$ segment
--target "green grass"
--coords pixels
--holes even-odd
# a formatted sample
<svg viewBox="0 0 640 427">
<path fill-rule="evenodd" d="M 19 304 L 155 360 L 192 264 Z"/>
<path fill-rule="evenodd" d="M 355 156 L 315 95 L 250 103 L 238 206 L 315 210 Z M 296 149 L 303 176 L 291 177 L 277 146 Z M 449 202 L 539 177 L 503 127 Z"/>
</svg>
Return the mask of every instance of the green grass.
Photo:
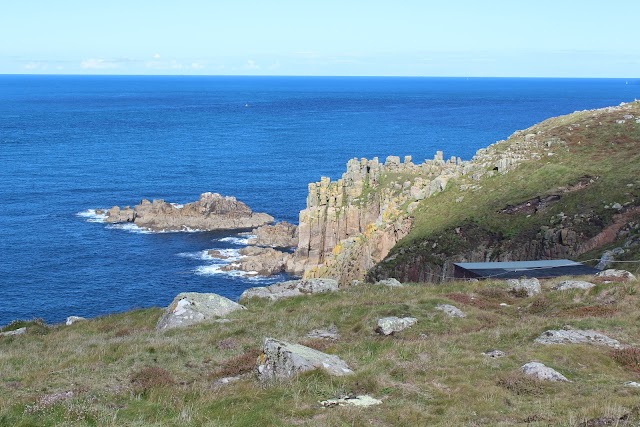
<svg viewBox="0 0 640 427">
<path fill-rule="evenodd" d="M 0 339 L 0 425 L 23 426 L 33 425 L 230 426 L 277 425 L 339 426 L 348 425 L 578 425 L 588 419 L 629 414 L 630 422 L 638 423 L 639 391 L 623 386 L 624 381 L 638 380 L 637 353 L 615 354 L 611 349 L 585 345 L 541 346 L 532 340 L 546 329 L 564 327 L 593 328 L 631 345 L 640 342 L 637 284 L 604 283 L 589 291 L 552 292 L 552 282 L 543 284 L 544 294 L 529 298 L 518 297 L 506 291 L 502 282 L 452 283 L 440 285 L 410 285 L 396 290 L 367 284 L 330 294 L 294 298 L 278 302 L 248 301 L 246 312 L 235 312 L 230 323 L 206 323 L 158 334 L 153 328 L 161 312 L 156 308 L 92 319 L 69 326 L 50 326 L 46 335 L 30 334 Z M 283 383 L 265 386 L 257 382 L 252 372 L 255 356 L 266 336 L 310 345 L 343 358 L 356 372 L 350 377 L 332 377 L 321 371 L 308 372 Z M 574 382 L 566 384 L 541 383 L 520 375 L 519 366 L 536 359 L 562 372 Z M 371 395 L 384 401 L 382 405 L 368 409 L 320 407 L 318 401 L 351 393 Z M 391 315 L 417 317 L 419 323 L 395 336 L 383 337 L 373 332 L 378 318 Z M 334 342 L 312 341 L 304 337 L 310 330 L 335 324 L 342 338 Z M 451 319 L 433 308 L 440 303 L 454 304 L 468 315 L 463 319 Z M 244 375 L 240 381 L 223 386 L 214 385 L 215 379 L 232 374 Z M 488 359 L 480 353 L 491 348 L 508 352 L 504 359 Z M 46 403 L 46 398 L 72 390 L 73 396 Z"/>
</svg>

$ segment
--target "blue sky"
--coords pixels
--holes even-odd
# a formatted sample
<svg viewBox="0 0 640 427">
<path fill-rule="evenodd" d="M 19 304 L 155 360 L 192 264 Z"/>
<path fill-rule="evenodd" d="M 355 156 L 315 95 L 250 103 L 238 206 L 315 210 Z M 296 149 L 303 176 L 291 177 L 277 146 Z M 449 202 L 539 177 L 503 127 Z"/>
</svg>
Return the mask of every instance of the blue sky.
<svg viewBox="0 0 640 427">
<path fill-rule="evenodd" d="M 213 75 L 344 75 L 416 76 L 502 76 L 569 77 L 640 77 L 640 0 L 597 1 L 593 0 L 479 1 L 444 1 L 254 0 L 215 1 L 193 0 L 108 0 L 2 0 L 0 19 L 0 74 L 148 74 Z"/>
</svg>

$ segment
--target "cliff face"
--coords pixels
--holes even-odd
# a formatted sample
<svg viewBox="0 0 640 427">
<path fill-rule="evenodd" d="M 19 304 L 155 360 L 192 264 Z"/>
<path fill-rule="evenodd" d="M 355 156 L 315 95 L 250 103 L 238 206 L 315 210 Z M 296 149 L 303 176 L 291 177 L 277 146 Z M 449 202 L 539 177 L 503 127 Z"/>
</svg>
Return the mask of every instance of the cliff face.
<svg viewBox="0 0 640 427">
<path fill-rule="evenodd" d="M 406 156 L 403 163 L 397 156 L 389 156 L 383 164 L 377 159 L 351 159 L 347 165 L 347 170 L 337 182 L 331 182 L 329 178 L 323 177 L 320 182 L 309 184 L 309 192 L 306 209 L 300 212 L 298 231 L 299 235 L 298 245 L 293 258 L 289 261 L 288 270 L 306 277 L 334 277 L 344 285 L 356 279 L 363 279 L 367 271 L 386 256 L 394 245 L 409 233 L 411 225 L 410 214 L 420 201 L 445 189 L 449 179 L 468 173 L 467 163 L 454 158 L 445 161 L 439 151 L 433 159 L 418 165 L 412 163 L 410 156 Z"/>
<path fill-rule="evenodd" d="M 452 262 L 496 261 L 599 257 L 602 250 L 621 244 L 624 257 L 635 258 L 640 251 L 639 223 L 640 214 L 640 102 L 610 108 L 581 112 L 550 119 L 478 151 L 471 161 L 464 162 L 454 158 L 445 161 L 439 151 L 434 158 L 419 165 L 413 164 L 410 158 L 388 157 L 384 164 L 375 159 L 349 160 L 345 174 L 335 183 L 324 177 L 320 182 L 310 184 L 306 209 L 300 212 L 298 248 L 287 263 L 287 270 L 308 277 L 330 277 L 338 279 L 342 285 L 368 277 L 371 281 L 392 276 L 404 281 L 440 281 L 452 276 Z"/>
</svg>

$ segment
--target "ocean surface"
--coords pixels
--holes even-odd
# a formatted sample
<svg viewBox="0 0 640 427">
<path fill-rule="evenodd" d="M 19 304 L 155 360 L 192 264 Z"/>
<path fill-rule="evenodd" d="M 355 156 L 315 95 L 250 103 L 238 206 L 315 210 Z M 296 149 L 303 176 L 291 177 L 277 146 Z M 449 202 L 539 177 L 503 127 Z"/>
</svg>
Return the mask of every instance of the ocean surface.
<svg viewBox="0 0 640 427">
<path fill-rule="evenodd" d="M 140 307 L 165 306 L 181 291 L 214 292 L 235 299 L 248 287 L 266 285 L 286 278 L 250 278 L 238 272 L 222 273 L 218 262 L 203 255 L 207 249 L 225 249 L 232 257 L 247 239 L 231 233 L 149 233 L 139 229 L 103 224 L 91 209 L 138 204 L 142 198 L 161 198 L 178 204 L 193 201 L 206 191 L 236 196 L 254 209 L 297 224 L 298 211 L 304 208 L 308 184 L 323 177 L 340 178 L 348 159 L 412 155 L 415 163 L 433 157 L 436 150 L 469 160 L 476 150 L 549 117 L 576 111 L 613 105 L 640 98 L 640 81 L 611 79 L 359 78 L 289 77 L 176 77 L 22 76 L 0 75 L 0 297 L 0 326 L 16 319 L 42 318 L 48 322 L 60 322 L 70 315 L 93 317 Z"/>
</svg>

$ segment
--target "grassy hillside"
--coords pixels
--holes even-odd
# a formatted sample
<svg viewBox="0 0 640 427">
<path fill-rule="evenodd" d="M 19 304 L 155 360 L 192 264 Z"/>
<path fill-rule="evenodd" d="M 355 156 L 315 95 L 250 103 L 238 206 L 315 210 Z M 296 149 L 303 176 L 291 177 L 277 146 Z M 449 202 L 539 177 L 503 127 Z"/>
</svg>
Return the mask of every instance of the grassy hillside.
<svg viewBox="0 0 640 427">
<path fill-rule="evenodd" d="M 233 313 L 230 323 L 208 323 L 162 333 L 153 330 L 162 311 L 150 309 L 109 316 L 67 326 L 48 327 L 29 323 L 27 335 L 0 338 L 0 426 L 94 425 L 107 426 L 209 426 L 304 425 L 314 426 L 519 425 L 636 425 L 640 420 L 640 390 L 624 386 L 625 381 L 640 381 L 640 347 L 622 351 L 587 345 L 543 345 L 532 342 L 543 330 L 570 327 L 597 330 L 627 344 L 640 345 L 638 282 L 600 284 L 591 290 L 556 292 L 548 289 L 561 279 L 543 284 L 543 294 L 527 298 L 507 292 L 503 282 L 449 283 L 441 285 L 409 285 L 399 289 L 366 284 L 329 294 L 294 298 L 273 303 L 250 301 L 246 311 Z M 342 357 L 355 371 L 355 375 L 337 378 L 316 370 L 288 381 L 264 387 L 251 374 L 263 340 L 267 336 L 305 344 Z M 563 373 L 572 383 L 543 383 L 521 375 L 519 367 L 535 359 Z M 377 318 L 392 315 L 417 317 L 417 325 L 393 336 L 385 338 L 373 332 Z M 369 394 L 384 402 L 371 408 L 321 407 L 318 401 L 350 394 Z M 341 336 L 336 342 L 305 339 L 311 329 L 325 327 L 335 324 Z M 467 313 L 467 318 L 451 319 L 433 308 L 440 303 L 452 303 Z M 507 352 L 506 358 L 490 359 L 480 353 L 494 348 Z M 241 374 L 244 379 L 225 385 L 215 385 L 218 378 Z"/>
<path fill-rule="evenodd" d="M 638 225 L 640 217 L 640 103 L 636 101 L 620 107 L 580 112 L 547 120 L 490 147 L 488 153 L 496 160 L 507 153 L 518 158 L 519 164 L 503 173 L 490 170 L 495 163 L 488 162 L 489 171 L 479 179 L 463 176 L 449 183 L 445 192 L 424 200 L 413 214 L 414 224 L 410 234 L 402 240 L 372 273 L 372 277 L 395 277 L 417 280 L 414 272 L 423 268 L 422 277 L 445 268 L 448 261 L 518 260 L 526 259 L 566 258 L 590 259 L 599 257 L 603 250 L 623 245 L 632 238 L 635 242 L 620 259 L 627 260 L 640 260 L 640 239 Z M 598 235 L 617 222 L 622 223 L 620 229 L 608 230 L 612 236 Z M 631 263 L 616 266 L 638 271 L 640 265 Z"/>
</svg>

